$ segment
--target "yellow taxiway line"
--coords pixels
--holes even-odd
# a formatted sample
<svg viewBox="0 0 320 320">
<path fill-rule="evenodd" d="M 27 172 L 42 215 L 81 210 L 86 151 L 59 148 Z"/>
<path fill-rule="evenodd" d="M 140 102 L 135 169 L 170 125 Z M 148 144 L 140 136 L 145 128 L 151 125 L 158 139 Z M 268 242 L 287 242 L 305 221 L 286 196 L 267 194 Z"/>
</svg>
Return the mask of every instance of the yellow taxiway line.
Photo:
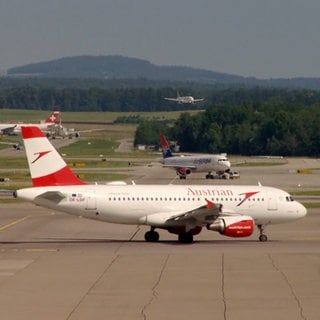
<svg viewBox="0 0 320 320">
<path fill-rule="evenodd" d="M 5 230 L 21 222 L 22 222 L 31 217 L 32 216 L 26 216 L 22 218 L 21 218 L 10 223 L 0 227 L 0 232 Z"/>
</svg>

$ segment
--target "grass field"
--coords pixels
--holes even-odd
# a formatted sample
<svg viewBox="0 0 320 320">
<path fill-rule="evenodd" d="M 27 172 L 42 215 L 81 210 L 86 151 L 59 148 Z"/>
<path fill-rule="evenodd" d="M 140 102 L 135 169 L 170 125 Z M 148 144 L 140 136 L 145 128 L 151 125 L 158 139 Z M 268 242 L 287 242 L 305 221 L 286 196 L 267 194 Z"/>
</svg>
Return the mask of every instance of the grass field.
<svg viewBox="0 0 320 320">
<path fill-rule="evenodd" d="M 200 110 L 189 110 L 187 111 L 175 111 L 167 112 L 169 111 L 159 112 L 61 112 L 62 117 L 62 121 L 75 122 L 104 122 L 108 123 L 112 122 L 119 117 L 126 116 L 131 116 L 138 115 L 150 119 L 177 119 L 181 113 L 186 112 L 194 114 L 202 111 Z M 0 109 L 0 122 L 10 122 L 14 121 L 23 122 L 38 122 L 41 120 L 45 119 L 50 115 L 50 111 L 33 110 Z"/>
</svg>

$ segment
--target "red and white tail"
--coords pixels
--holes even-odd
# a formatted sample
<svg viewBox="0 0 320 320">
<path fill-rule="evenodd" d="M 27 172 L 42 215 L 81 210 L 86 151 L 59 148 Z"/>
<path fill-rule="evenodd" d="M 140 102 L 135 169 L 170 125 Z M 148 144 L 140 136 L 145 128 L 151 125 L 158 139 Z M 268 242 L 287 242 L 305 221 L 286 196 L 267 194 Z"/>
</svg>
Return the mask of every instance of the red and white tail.
<svg viewBox="0 0 320 320">
<path fill-rule="evenodd" d="M 54 111 L 45 121 L 45 123 L 50 124 L 57 123 L 57 121 L 60 115 L 60 112 L 58 111 Z"/>
<path fill-rule="evenodd" d="M 38 127 L 34 126 L 22 126 L 21 130 L 26 152 L 29 167 L 31 175 L 32 181 L 34 187 L 45 186 L 79 185 L 85 184 L 85 182 L 81 181 L 70 169 L 57 151 Z"/>
</svg>

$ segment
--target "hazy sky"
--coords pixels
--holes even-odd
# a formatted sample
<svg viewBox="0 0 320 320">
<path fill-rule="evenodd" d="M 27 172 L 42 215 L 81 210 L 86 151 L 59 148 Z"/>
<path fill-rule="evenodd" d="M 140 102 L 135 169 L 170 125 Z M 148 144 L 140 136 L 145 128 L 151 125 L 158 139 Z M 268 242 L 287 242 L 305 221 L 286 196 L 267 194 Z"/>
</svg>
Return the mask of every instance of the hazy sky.
<svg viewBox="0 0 320 320">
<path fill-rule="evenodd" d="M 320 77 L 320 0 L 314 0 L 90 0 L 0 0 L 0 68 L 5 68 L 69 56 L 86 54 L 99 55 L 117 54 L 146 59 L 153 63 L 163 65 L 182 65 L 235 74 L 263 78 L 306 76 Z"/>
</svg>

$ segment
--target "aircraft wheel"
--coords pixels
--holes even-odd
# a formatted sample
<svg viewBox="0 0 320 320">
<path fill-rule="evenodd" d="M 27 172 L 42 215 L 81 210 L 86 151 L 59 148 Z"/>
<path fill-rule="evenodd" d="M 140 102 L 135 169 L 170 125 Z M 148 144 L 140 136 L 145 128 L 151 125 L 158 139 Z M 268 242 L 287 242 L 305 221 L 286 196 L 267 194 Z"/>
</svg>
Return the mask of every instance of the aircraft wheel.
<svg viewBox="0 0 320 320">
<path fill-rule="evenodd" d="M 144 235 L 146 241 L 149 242 L 157 242 L 159 239 L 159 233 L 155 231 L 149 231 L 145 233 L 145 237 Z"/>
<path fill-rule="evenodd" d="M 178 236 L 178 238 L 179 242 L 184 243 L 192 243 L 193 241 L 193 235 L 191 233 L 187 232 L 185 233 L 180 233 Z"/>
<path fill-rule="evenodd" d="M 186 176 L 180 176 L 180 179 L 186 179 Z"/>
<path fill-rule="evenodd" d="M 259 230 L 260 232 L 259 241 L 264 242 L 266 242 L 268 239 L 267 235 L 264 232 L 266 226 L 264 225 L 258 225 Z"/>
<path fill-rule="evenodd" d="M 259 240 L 262 242 L 266 242 L 268 240 L 267 235 L 263 234 L 259 236 Z"/>
</svg>

